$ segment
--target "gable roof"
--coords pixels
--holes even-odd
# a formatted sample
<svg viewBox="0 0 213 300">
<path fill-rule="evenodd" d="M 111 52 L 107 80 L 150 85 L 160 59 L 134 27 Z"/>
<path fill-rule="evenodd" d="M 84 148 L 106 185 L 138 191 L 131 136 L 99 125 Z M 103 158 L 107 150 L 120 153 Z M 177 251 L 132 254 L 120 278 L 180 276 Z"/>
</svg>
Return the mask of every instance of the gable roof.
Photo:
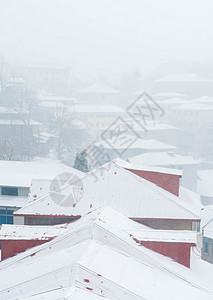
<svg viewBox="0 0 213 300">
<path fill-rule="evenodd" d="M 156 185 L 130 172 L 119 166 L 113 161 L 91 172 L 83 178 L 81 178 L 81 188 L 68 184 L 60 189 L 32 202 L 15 212 L 15 215 L 29 215 L 52 216 L 80 216 L 87 212 L 91 211 L 91 208 L 96 208 L 109 205 L 132 218 L 159 219 L 173 219 L 199 220 L 201 211 L 189 203 L 164 190 Z M 70 195 L 76 192 L 77 187 L 78 200 L 71 202 L 68 207 L 57 205 L 56 201 L 68 201 Z"/>
<path fill-rule="evenodd" d="M 96 83 L 94 84 L 93 84 L 82 89 L 77 92 L 80 93 L 102 93 L 117 94 L 121 94 L 121 91 L 110 87 L 101 83 Z"/>
<path fill-rule="evenodd" d="M 129 161 L 134 164 L 148 165 L 153 166 L 169 166 L 188 165 L 195 165 L 199 164 L 199 161 L 195 160 L 190 156 L 185 156 L 171 152 L 149 152 L 140 155 L 129 158 Z"/>
<path fill-rule="evenodd" d="M 83 173 L 64 164 L 54 160 L 38 158 L 32 161 L 0 161 L 0 171 L 1 169 L 0 178 L 0 186 L 28 187 L 30 187 L 32 179 L 52 179 L 56 176 L 63 173 L 69 173 L 74 174 L 80 178 L 83 174 Z"/>
<path fill-rule="evenodd" d="M 23 252 L 0 263 L 0 274 L 1 278 L 0 295 L 1 299 L 25 298 L 30 299 L 38 299 L 42 296 L 46 299 L 58 299 L 59 294 L 63 299 L 76 299 L 71 297 L 74 291 L 78 291 L 82 296 L 85 292 L 85 299 L 95 299 L 101 296 L 109 299 L 138 300 L 142 299 L 151 300 L 156 299 L 160 300 L 175 299 L 187 300 L 189 295 L 196 300 L 212 300 L 213 292 L 211 276 L 205 277 L 202 273 L 211 274 L 213 266 L 204 262 L 199 258 L 199 272 L 193 262 L 191 269 L 186 268 L 170 259 L 152 251 L 138 244 L 131 233 L 141 228 L 146 229 L 142 225 L 132 221 L 117 211 L 107 207 L 88 213 L 76 222 L 68 224 L 68 229 L 60 234 L 51 241 Z M 45 292 L 49 298 L 45 298 Z M 52 294 L 52 298 L 48 295 Z"/>
<path fill-rule="evenodd" d="M 182 176 L 182 170 L 174 169 L 170 168 L 166 168 L 155 166 L 138 165 L 130 163 L 130 162 L 122 160 L 118 158 L 114 160 L 116 164 L 124 168 L 134 170 L 140 170 L 144 171 L 153 172 L 169 174 L 173 175 Z"/>
</svg>

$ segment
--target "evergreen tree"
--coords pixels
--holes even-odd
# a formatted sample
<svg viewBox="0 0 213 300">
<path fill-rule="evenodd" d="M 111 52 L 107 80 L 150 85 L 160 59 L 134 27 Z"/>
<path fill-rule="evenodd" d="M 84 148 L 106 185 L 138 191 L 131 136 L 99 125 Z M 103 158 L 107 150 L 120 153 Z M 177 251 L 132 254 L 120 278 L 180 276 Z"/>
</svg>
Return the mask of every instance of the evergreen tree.
<svg viewBox="0 0 213 300">
<path fill-rule="evenodd" d="M 87 155 L 86 150 L 84 150 L 81 152 L 76 154 L 76 156 L 73 167 L 74 168 L 86 173 L 87 172 L 89 171 L 87 158 L 86 157 Z"/>
</svg>

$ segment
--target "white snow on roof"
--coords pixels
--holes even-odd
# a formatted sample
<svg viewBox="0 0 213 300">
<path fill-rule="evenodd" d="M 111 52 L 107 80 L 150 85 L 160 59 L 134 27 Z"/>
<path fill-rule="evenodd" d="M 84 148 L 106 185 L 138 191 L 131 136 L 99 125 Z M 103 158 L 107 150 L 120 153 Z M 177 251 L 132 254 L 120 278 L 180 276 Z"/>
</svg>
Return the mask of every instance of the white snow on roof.
<svg viewBox="0 0 213 300">
<path fill-rule="evenodd" d="M 83 173 L 77 170 L 67 166 L 57 161 L 49 159 L 43 159 L 42 158 L 32 161 L 0 161 L 0 186 L 28 187 L 30 187 L 32 179 L 52 179 L 56 176 L 62 173 L 71 173 L 76 175 L 80 177 L 84 175 Z"/>
<path fill-rule="evenodd" d="M 193 110 L 200 111 L 209 111 L 213 110 L 213 105 L 211 105 L 203 103 L 188 103 L 180 105 L 174 109 L 178 110 L 182 110 L 193 111 Z"/>
<path fill-rule="evenodd" d="M 19 114 L 23 115 L 24 114 L 28 114 L 29 112 L 29 111 L 24 109 L 20 111 L 19 110 L 18 108 L 4 107 L 0 107 L 0 114 L 3 114 L 1 113 L 6 114 L 4 113 L 9 114 Z"/>
<path fill-rule="evenodd" d="M 43 95 L 39 95 L 38 98 L 40 101 L 49 102 L 69 102 L 74 103 L 78 100 L 75 98 L 71 97 L 59 96 L 47 94 Z"/>
<path fill-rule="evenodd" d="M 134 170 L 139 170 L 151 172 L 163 173 L 168 174 L 182 176 L 182 170 L 174 169 L 170 168 L 166 168 L 154 166 L 148 166 L 140 165 L 136 165 L 120 159 L 118 158 L 114 160 L 116 163 L 118 165 L 124 168 Z"/>
<path fill-rule="evenodd" d="M 190 156 L 185 156 L 177 154 L 173 152 L 148 152 L 150 153 L 145 153 L 140 155 L 129 158 L 129 161 L 134 164 L 144 165 L 159 166 L 167 166 L 196 165 L 200 163 L 196 160 L 195 160 Z"/>
<path fill-rule="evenodd" d="M 172 99 L 177 98 L 188 99 L 188 96 L 184 94 L 178 93 L 169 92 L 165 92 L 163 93 L 159 93 L 150 95 L 154 98 L 153 99 L 161 100 Z"/>
<path fill-rule="evenodd" d="M 176 98 L 173 98 L 169 99 L 163 100 L 159 103 L 166 105 L 173 105 L 186 104 L 190 101 L 185 99 L 180 98 L 182 99 Z"/>
<path fill-rule="evenodd" d="M 37 226 L 17 225 L 13 225 L 3 224 L 0 228 L 0 240 L 48 240 L 59 235 L 61 231 L 62 231 L 66 230 L 67 226 L 66 224 L 61 225 L 47 226 Z"/>
<path fill-rule="evenodd" d="M 184 230 L 185 231 L 179 230 L 158 230 L 142 229 L 144 230 L 133 231 L 133 233 L 132 233 L 134 237 L 141 241 L 147 241 L 170 242 L 187 243 L 191 243 L 196 244 L 197 242 L 197 232 Z"/>
<path fill-rule="evenodd" d="M 165 77 L 156 80 L 153 82 L 212 82 L 213 80 L 206 78 L 205 78 L 194 73 L 191 73 L 187 74 L 175 74 Z"/>
<path fill-rule="evenodd" d="M 120 94 L 121 92 L 121 91 L 110 87 L 100 83 L 96 83 L 94 84 L 89 86 L 78 91 L 78 93 L 103 93 L 116 94 Z"/>
<path fill-rule="evenodd" d="M 169 130 L 173 130 L 178 128 L 168 123 L 165 123 L 157 121 L 148 121 L 150 120 L 146 121 L 146 127 L 147 131 L 156 131 Z M 143 130 L 139 124 L 135 122 L 136 123 L 131 124 L 132 128 L 137 131 L 141 131 Z M 129 121 L 128 119 L 127 122 Z"/>
<path fill-rule="evenodd" d="M 211 169 L 207 170 L 200 170 L 197 172 L 198 176 L 197 185 L 197 190 L 200 195 L 208 197 L 213 197 L 213 170 Z"/>
<path fill-rule="evenodd" d="M 191 101 L 195 103 L 200 103 L 213 104 L 213 97 L 207 96 L 201 96 L 203 97 L 196 98 L 192 100 Z"/>
<path fill-rule="evenodd" d="M 32 126 L 36 126 L 41 125 L 41 123 L 33 120 L 27 121 L 29 120 L 9 119 L 0 119 L 0 125 L 19 125 L 28 126 L 28 125 Z"/>
<path fill-rule="evenodd" d="M 163 149 L 163 150 L 168 149 L 175 149 L 176 147 L 154 139 L 150 139 L 146 140 L 142 138 L 139 138 L 135 140 L 135 142 L 130 145 L 128 145 L 128 148 L 133 149 L 137 149 L 154 150 L 154 149 L 158 150 Z M 125 139 L 121 144 L 121 141 L 118 139 L 113 138 L 104 140 L 101 141 L 96 143 L 96 145 L 101 145 L 108 149 L 110 149 L 112 148 L 112 144 L 114 149 L 123 149 L 127 147 L 125 142 L 124 141 L 127 140 L 133 140 L 132 136 L 130 135 L 125 134 Z"/>
<path fill-rule="evenodd" d="M 213 205 L 208 205 L 204 207 L 202 211 L 202 217 L 201 224 L 202 228 L 206 228 L 205 227 L 212 219 L 213 221 Z"/>
<path fill-rule="evenodd" d="M 83 189 L 70 185 L 64 186 L 62 191 L 53 192 L 43 197 L 28 204 L 14 213 L 17 215 L 26 215 L 75 216 L 82 215 L 87 212 L 91 211 L 91 207 L 96 208 L 109 205 L 127 215 L 134 218 L 156 219 L 177 219 L 200 220 L 201 211 L 188 200 L 181 199 L 150 182 L 117 165 L 114 161 L 102 167 L 93 171 L 80 180 L 83 185 Z M 69 207 L 60 206 L 54 203 L 63 197 L 65 205 L 70 194 L 76 193 L 76 188 L 78 191 L 78 196 L 71 201 Z"/>
<path fill-rule="evenodd" d="M 213 212 L 211 216 L 212 216 L 212 217 L 210 221 L 203 227 L 203 236 L 207 237 L 208 238 L 213 239 Z"/>
<path fill-rule="evenodd" d="M 112 105 L 98 104 L 78 104 L 71 106 L 69 109 L 70 112 L 85 113 L 124 113 L 124 109 L 121 107 Z"/>
<path fill-rule="evenodd" d="M 42 245 L 32 248 L 0 263 L 0 275 L 1 279 L 0 292 L 0 298 L 5 300 L 14 299 L 32 299 L 45 293 L 61 290 L 60 293 L 44 299 L 59 299 L 58 295 L 64 299 L 76 299 L 71 297 L 73 290 L 85 291 L 90 295 L 102 296 L 109 299 L 136 300 L 142 299 L 151 300 L 168 300 L 172 299 L 177 300 L 188 300 L 189 296 L 196 300 L 211 300 L 213 296 L 213 289 L 211 277 L 213 266 L 203 261 L 196 256 L 196 261 L 193 257 L 192 267 L 189 269 L 175 262 L 171 259 L 154 252 L 140 245 L 134 238 L 131 232 L 138 231 L 141 225 L 134 222 L 109 207 L 103 209 L 99 209 L 68 225 L 68 229 L 53 240 Z M 85 293 L 85 298 L 75 298 L 79 299 L 90 299 Z"/>
<path fill-rule="evenodd" d="M 20 208 L 26 205 L 27 203 L 27 197 L 16 196 L 12 196 L 0 195 L 0 206 L 3 207 L 13 207 Z"/>
</svg>

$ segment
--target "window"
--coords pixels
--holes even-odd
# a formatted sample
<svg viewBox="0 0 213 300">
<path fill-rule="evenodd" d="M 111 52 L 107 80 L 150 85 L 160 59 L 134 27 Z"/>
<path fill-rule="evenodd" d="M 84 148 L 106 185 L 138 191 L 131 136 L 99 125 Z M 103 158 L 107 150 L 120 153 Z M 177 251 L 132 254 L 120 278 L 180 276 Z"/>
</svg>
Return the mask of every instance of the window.
<svg viewBox="0 0 213 300">
<path fill-rule="evenodd" d="M 13 224 L 13 210 L 5 208 L 4 209 L 0 209 L 0 225 L 3 224 Z"/>
<path fill-rule="evenodd" d="M 205 255 L 206 254 L 208 254 L 208 249 L 209 251 L 208 247 L 209 249 L 208 245 L 209 246 L 207 242 L 204 242 L 203 247 Z"/>
<path fill-rule="evenodd" d="M 12 187 L 2 187 L 2 195 L 19 196 L 18 195 L 18 188 Z"/>
</svg>

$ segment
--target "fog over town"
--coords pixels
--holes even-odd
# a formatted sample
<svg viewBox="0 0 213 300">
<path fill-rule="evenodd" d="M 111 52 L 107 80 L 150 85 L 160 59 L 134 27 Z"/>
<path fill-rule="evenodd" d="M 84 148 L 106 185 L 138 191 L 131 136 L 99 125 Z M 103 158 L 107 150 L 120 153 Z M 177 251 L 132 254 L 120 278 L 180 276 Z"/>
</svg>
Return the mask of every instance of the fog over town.
<svg viewBox="0 0 213 300">
<path fill-rule="evenodd" d="M 213 101 L 213 2 L 209 0 L 131 0 L 0 0 L 0 299 L 65 299 L 69 300 L 134 299 L 158 300 L 163 299 L 213 299 Z"/>
</svg>

